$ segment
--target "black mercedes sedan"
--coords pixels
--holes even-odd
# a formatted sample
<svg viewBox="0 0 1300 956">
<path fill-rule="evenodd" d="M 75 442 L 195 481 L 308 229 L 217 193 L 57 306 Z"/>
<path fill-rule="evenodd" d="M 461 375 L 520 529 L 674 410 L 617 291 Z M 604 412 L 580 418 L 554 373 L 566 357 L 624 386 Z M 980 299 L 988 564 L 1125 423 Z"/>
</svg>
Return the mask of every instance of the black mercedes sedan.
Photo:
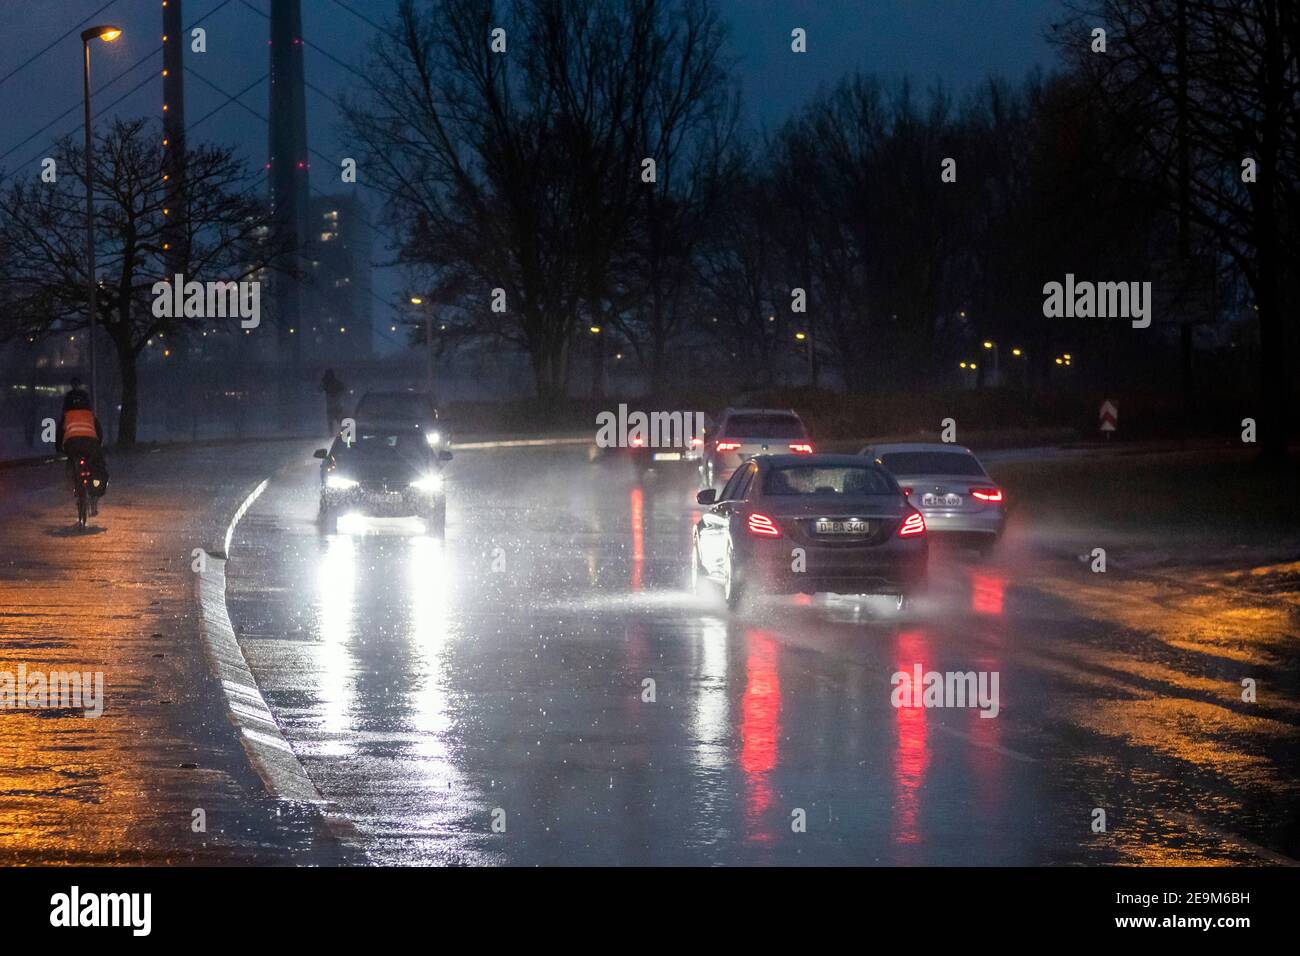
<svg viewBox="0 0 1300 956">
<path fill-rule="evenodd" d="M 696 581 L 707 580 L 720 586 L 729 608 L 736 608 L 748 592 L 886 594 L 896 597 L 900 609 L 925 582 L 929 548 L 923 514 L 908 502 L 896 481 L 881 466 L 857 456 L 821 454 L 758 455 L 738 467 L 721 491 L 704 489 L 696 500 L 707 507 L 693 530 Z"/>
</svg>

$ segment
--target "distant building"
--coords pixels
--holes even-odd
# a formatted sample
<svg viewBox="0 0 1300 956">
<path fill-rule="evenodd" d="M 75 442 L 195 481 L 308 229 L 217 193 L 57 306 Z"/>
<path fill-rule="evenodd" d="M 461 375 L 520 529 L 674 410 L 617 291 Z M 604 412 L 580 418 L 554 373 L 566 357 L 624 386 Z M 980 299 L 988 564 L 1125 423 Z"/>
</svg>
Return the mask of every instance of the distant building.
<svg viewBox="0 0 1300 956">
<path fill-rule="evenodd" d="M 373 351 L 373 325 L 370 228 L 364 207 L 354 197 L 313 197 L 308 206 L 306 258 L 309 271 L 303 286 L 302 328 L 294 334 L 306 335 L 301 347 L 303 358 L 309 362 L 326 363 L 370 358 Z"/>
</svg>

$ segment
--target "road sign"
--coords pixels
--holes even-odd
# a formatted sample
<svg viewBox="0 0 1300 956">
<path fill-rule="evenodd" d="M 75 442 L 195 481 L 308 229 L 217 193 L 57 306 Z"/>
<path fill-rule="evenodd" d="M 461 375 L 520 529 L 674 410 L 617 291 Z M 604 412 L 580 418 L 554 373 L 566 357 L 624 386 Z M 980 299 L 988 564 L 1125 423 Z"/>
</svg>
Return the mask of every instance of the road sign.
<svg viewBox="0 0 1300 956">
<path fill-rule="evenodd" d="M 1099 411 L 1099 427 L 1102 432 L 1109 433 L 1117 430 L 1118 410 L 1116 403 L 1108 399 L 1103 401 Z"/>
</svg>

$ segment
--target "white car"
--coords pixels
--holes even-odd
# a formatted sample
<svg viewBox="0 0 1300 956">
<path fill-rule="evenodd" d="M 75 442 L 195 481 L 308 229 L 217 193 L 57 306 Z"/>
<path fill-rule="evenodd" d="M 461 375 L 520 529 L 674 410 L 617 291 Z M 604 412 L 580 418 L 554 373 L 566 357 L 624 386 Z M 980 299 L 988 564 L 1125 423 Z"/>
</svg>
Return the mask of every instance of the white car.
<svg viewBox="0 0 1300 956">
<path fill-rule="evenodd" d="M 792 409 L 779 410 L 755 408 L 727 408 L 721 413 L 716 425 L 707 435 L 702 447 L 699 468 L 702 488 L 721 488 L 741 464 L 759 454 L 813 454 L 814 448 L 805 425 Z"/>
<path fill-rule="evenodd" d="M 1004 491 L 989 476 L 977 457 L 968 448 L 946 443 L 889 443 L 864 447 L 860 453 L 884 467 L 896 480 L 911 504 L 922 512 L 928 530 L 939 535 L 961 536 L 983 551 L 989 551 L 1001 536 L 1006 520 Z"/>
</svg>

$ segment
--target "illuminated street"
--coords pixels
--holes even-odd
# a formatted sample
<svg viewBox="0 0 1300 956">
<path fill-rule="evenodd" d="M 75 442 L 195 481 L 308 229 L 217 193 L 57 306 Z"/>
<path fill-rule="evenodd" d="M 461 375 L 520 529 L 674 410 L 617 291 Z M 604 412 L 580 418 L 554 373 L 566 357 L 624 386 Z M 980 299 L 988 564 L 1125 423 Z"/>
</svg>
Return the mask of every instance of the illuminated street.
<svg viewBox="0 0 1300 956">
<path fill-rule="evenodd" d="M 797 862 L 900 864 L 1275 861 L 1294 845 L 1295 771 L 1298 708 L 1293 679 L 1279 700 L 1276 676 L 1294 672 L 1294 624 L 1286 605 L 1233 592 L 1088 572 L 1087 564 L 1035 550 L 1015 525 L 992 561 L 946 549 L 932 558 L 932 595 L 901 616 L 876 599 L 772 598 L 731 621 L 716 596 L 687 591 L 691 485 L 587 463 L 581 451 L 462 451 L 454 466 L 447 542 L 423 536 L 418 521 L 359 521 L 327 537 L 315 526 L 314 469 L 308 457 L 281 474 L 240 525 L 232 548 L 231 615 L 258 681 L 316 785 L 357 827 L 359 842 L 376 862 L 646 863 Z M 890 675 L 920 662 L 925 670 L 1001 672 L 1001 714 L 891 707 Z M 1269 685 L 1268 702 L 1251 708 L 1236 699 L 1238 677 L 1248 672 Z M 1106 808 L 1110 833 L 1095 836 L 1088 828 L 1093 807 Z M 794 809 L 806 810 L 807 833 L 790 830 Z M 491 832 L 493 809 L 506 811 L 506 833 Z M 641 701 L 646 678 L 655 681 L 655 703 Z"/>
</svg>

